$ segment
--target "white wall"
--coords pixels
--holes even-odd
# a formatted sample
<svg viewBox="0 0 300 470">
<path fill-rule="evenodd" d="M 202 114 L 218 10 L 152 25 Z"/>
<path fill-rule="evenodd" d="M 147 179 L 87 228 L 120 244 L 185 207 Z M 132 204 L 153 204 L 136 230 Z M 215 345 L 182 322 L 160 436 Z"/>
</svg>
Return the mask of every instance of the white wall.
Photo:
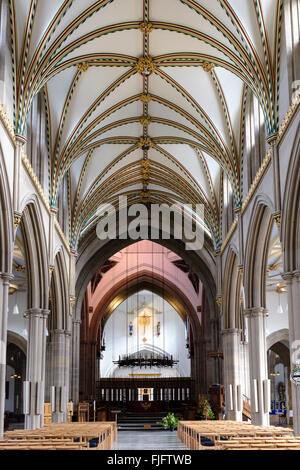
<svg viewBox="0 0 300 470">
<path fill-rule="evenodd" d="M 27 340 L 28 338 L 24 333 L 24 329 L 26 328 L 28 333 L 28 320 L 23 317 L 24 312 L 27 310 L 27 292 L 18 292 L 12 295 L 9 295 L 8 300 L 9 311 L 8 314 L 8 330 L 17 333 L 22 336 Z M 19 314 L 15 316 L 12 312 L 15 304 L 17 304 L 19 309 Z"/>
<path fill-rule="evenodd" d="M 283 329 L 289 329 L 288 312 L 288 297 L 287 293 L 278 294 L 275 292 L 268 292 L 267 290 L 266 297 L 266 307 L 269 312 L 269 316 L 267 317 L 266 324 L 266 334 L 267 336 L 276 331 Z M 277 313 L 279 301 L 282 306 L 283 310 L 281 314 Z"/>
<path fill-rule="evenodd" d="M 159 373 L 163 376 L 190 376 L 190 359 L 188 359 L 188 352 L 185 346 L 185 326 L 183 321 L 179 315 L 170 304 L 158 296 L 148 291 L 143 291 L 130 297 L 116 308 L 106 323 L 104 330 L 106 349 L 103 354 L 103 358 L 100 365 L 102 377 L 116 376 L 121 377 L 128 377 L 130 373 Z M 114 360 L 118 360 L 119 356 L 130 354 L 144 350 L 154 350 L 163 354 L 164 352 L 174 356 L 172 357 L 180 362 L 171 369 L 131 369 L 120 368 L 112 363 Z M 143 310 L 152 315 L 148 325 L 144 328 L 138 320 L 138 315 L 143 315 Z M 129 337 L 129 323 L 131 320 L 133 324 L 133 335 Z M 156 333 L 156 327 L 158 320 L 161 325 L 159 337 Z M 146 307 L 141 307 L 145 301 Z M 134 312 L 127 315 L 126 312 Z"/>
</svg>

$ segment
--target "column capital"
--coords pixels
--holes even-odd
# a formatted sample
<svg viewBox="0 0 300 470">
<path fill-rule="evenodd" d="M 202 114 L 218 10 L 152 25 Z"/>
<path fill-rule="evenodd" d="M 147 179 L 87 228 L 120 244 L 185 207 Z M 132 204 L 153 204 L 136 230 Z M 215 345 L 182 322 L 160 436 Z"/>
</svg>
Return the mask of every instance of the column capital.
<svg viewBox="0 0 300 470">
<path fill-rule="evenodd" d="M 81 324 L 81 320 L 77 319 L 73 319 L 72 322 L 72 323 L 76 325 L 76 324 L 80 325 Z"/>
<path fill-rule="evenodd" d="M 281 223 L 281 211 L 279 211 L 281 210 L 277 211 L 272 214 L 273 216 L 273 218 L 278 228 L 280 229 Z"/>
<path fill-rule="evenodd" d="M 39 308 L 33 308 L 26 310 L 24 313 L 24 317 L 34 316 L 38 317 L 45 318 L 49 315 L 50 311 L 50 310 L 43 309 Z"/>
<path fill-rule="evenodd" d="M 13 221 L 14 225 L 14 228 L 17 229 L 21 221 L 22 215 L 22 213 L 17 211 L 14 211 Z"/>
<path fill-rule="evenodd" d="M 244 316 L 247 317 L 257 317 L 262 316 L 267 317 L 269 313 L 270 312 L 266 309 L 262 307 L 253 307 L 244 310 Z"/>
<path fill-rule="evenodd" d="M 70 330 L 65 330 L 64 332 L 65 336 L 71 337 L 72 333 Z"/>
<path fill-rule="evenodd" d="M 236 206 L 233 211 L 234 213 L 237 217 L 241 215 L 241 211 L 242 207 L 240 206 Z"/>
<path fill-rule="evenodd" d="M 228 328 L 230 329 L 225 329 L 221 331 L 221 335 L 223 336 L 228 335 L 236 335 L 241 334 L 242 330 L 237 328 Z"/>
<path fill-rule="evenodd" d="M 243 264 L 239 264 L 237 267 L 237 269 L 240 275 L 243 276 L 244 270 L 244 266 Z"/>
<path fill-rule="evenodd" d="M 58 335 L 64 335 L 65 331 L 66 330 L 60 329 L 55 329 L 51 331 L 51 334 Z"/>
<path fill-rule="evenodd" d="M 277 140 L 278 134 L 279 133 L 275 132 L 274 133 L 268 136 L 266 140 L 267 142 L 270 146 L 274 146 L 275 145 Z"/>
<path fill-rule="evenodd" d="M 55 206 L 51 205 L 50 207 L 50 211 L 51 215 L 56 216 L 58 212 L 58 208 Z"/>
<path fill-rule="evenodd" d="M 295 278 L 298 282 L 300 279 L 300 270 L 294 270 L 296 271 L 286 272 L 281 274 L 281 276 L 287 283 L 288 284 L 292 282 Z"/>
<path fill-rule="evenodd" d="M 5 283 L 9 283 L 14 277 L 12 273 L 0 272 L 0 279 L 4 281 Z"/>
<path fill-rule="evenodd" d="M 21 145 L 22 146 L 26 144 L 27 142 L 27 138 L 24 136 L 19 134 L 15 134 L 15 140 L 17 145 Z"/>
<path fill-rule="evenodd" d="M 78 257 L 78 253 L 77 250 L 73 249 L 70 249 L 70 254 L 76 258 Z"/>
</svg>

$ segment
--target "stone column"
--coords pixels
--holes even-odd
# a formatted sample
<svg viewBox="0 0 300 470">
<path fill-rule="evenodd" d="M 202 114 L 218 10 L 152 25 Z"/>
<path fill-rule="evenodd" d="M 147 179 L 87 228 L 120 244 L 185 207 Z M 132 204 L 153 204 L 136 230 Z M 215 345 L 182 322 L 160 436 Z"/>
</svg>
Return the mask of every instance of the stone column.
<svg viewBox="0 0 300 470">
<path fill-rule="evenodd" d="M 240 344 L 240 380 L 243 394 L 248 398 L 250 398 L 250 381 L 249 360 L 249 345 L 247 341 L 243 340 L 242 340 Z"/>
<path fill-rule="evenodd" d="M 92 341 L 85 343 L 86 355 L 86 360 L 82 364 L 85 368 L 85 372 L 86 376 L 85 381 L 86 398 L 90 400 L 90 399 L 94 399 L 96 390 L 96 360 L 97 342 Z"/>
<path fill-rule="evenodd" d="M 222 331 L 224 362 L 224 381 L 226 405 L 226 419 L 236 421 L 242 421 L 242 406 L 243 406 L 241 382 L 241 369 L 240 358 L 241 350 L 240 346 L 241 340 L 241 330 L 237 329 L 227 329 Z"/>
<path fill-rule="evenodd" d="M 67 403 L 70 399 L 70 360 L 71 340 L 71 332 L 66 330 L 65 331 L 64 333 L 65 337 L 65 371 L 64 378 L 66 390 L 66 401 Z"/>
<path fill-rule="evenodd" d="M 80 328 L 81 320 L 73 320 L 72 325 L 73 330 L 72 333 L 72 386 L 71 397 L 76 408 L 79 401 L 79 380 L 80 360 L 79 362 L 80 354 Z"/>
<path fill-rule="evenodd" d="M 25 429 L 35 429 L 43 426 L 44 416 L 45 361 L 46 345 L 46 324 L 49 311 L 38 308 L 33 308 L 25 312 L 29 319 L 29 329 L 27 351 L 26 382 L 28 382 L 28 393 L 27 402 L 29 406 L 27 412 L 25 414 Z"/>
<path fill-rule="evenodd" d="M 194 354 L 191 363 L 191 376 L 193 380 L 193 398 L 198 404 L 199 396 L 207 393 L 206 374 L 206 350 L 205 339 L 201 338 L 197 340 L 193 339 L 193 348 Z"/>
<path fill-rule="evenodd" d="M 16 144 L 14 154 L 14 165 L 13 200 L 13 208 L 16 215 L 20 214 L 20 173 L 22 157 L 22 153 L 26 142 L 26 138 L 20 135 L 16 135 Z"/>
<path fill-rule="evenodd" d="M 273 183 L 274 189 L 273 187 L 274 203 L 274 211 L 273 216 L 276 223 L 280 228 L 281 210 L 281 184 L 280 171 L 279 154 L 277 144 L 276 146 L 277 133 L 276 133 L 268 137 L 267 141 L 271 148 L 271 156 L 273 175 Z"/>
<path fill-rule="evenodd" d="M 250 375 L 250 388 L 251 408 L 252 424 L 259 425 L 269 425 L 270 393 L 270 382 L 268 379 L 268 374 L 266 346 L 265 319 L 267 315 L 267 311 L 261 307 L 247 309 L 244 316 L 248 317 L 248 331 L 249 353 Z"/>
<path fill-rule="evenodd" d="M 59 210 L 55 207 L 51 206 L 50 210 L 49 223 L 49 245 L 48 249 L 49 259 L 49 267 L 53 272 L 54 268 L 54 251 L 55 253 L 54 246 L 55 221 L 58 211 Z"/>
<path fill-rule="evenodd" d="M 50 401 L 50 388 L 53 382 L 52 365 L 52 333 L 49 333 L 49 336 L 46 341 L 46 355 L 45 386 L 45 402 L 49 403 Z"/>
<path fill-rule="evenodd" d="M 0 439 L 3 439 L 4 423 L 5 399 L 6 366 L 7 335 L 7 327 L 8 305 L 8 292 L 10 280 L 12 279 L 12 276 L 6 273 L 0 273 Z"/>
<path fill-rule="evenodd" d="M 288 298 L 289 331 L 291 367 L 291 370 L 297 366 L 300 367 L 300 317 L 299 313 L 300 297 L 300 271 L 295 271 L 291 273 L 286 273 L 281 277 L 287 282 Z M 293 419 L 294 432 L 296 436 L 300 436 L 300 385 L 296 386 L 292 381 L 291 387 L 292 397 Z"/>
<path fill-rule="evenodd" d="M 65 331 L 57 329 L 52 332 L 52 372 L 53 382 L 52 384 L 55 388 L 55 395 L 54 410 L 52 414 L 52 421 L 58 423 L 63 422 L 67 420 L 66 388 L 65 387 L 66 363 L 66 340 Z"/>
</svg>

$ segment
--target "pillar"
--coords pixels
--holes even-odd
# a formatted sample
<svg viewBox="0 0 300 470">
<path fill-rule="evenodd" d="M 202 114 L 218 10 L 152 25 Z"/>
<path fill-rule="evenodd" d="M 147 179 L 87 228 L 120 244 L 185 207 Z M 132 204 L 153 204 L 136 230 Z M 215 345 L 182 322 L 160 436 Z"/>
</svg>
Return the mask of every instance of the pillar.
<svg viewBox="0 0 300 470">
<path fill-rule="evenodd" d="M 66 378 L 67 371 L 66 368 L 66 338 L 64 330 L 56 329 L 51 333 L 52 337 L 52 362 L 52 376 L 53 380 L 52 384 L 54 387 L 54 399 L 52 417 L 52 421 L 59 423 L 67 421 L 67 401 Z"/>
<path fill-rule="evenodd" d="M 206 371 L 206 347 L 205 340 L 202 338 L 199 339 L 193 339 L 193 350 L 194 354 L 192 358 L 191 365 L 191 375 L 193 382 L 193 388 L 192 399 L 198 403 L 199 397 L 202 394 L 207 394 Z"/>
<path fill-rule="evenodd" d="M 88 392 L 89 394 L 89 398 L 94 399 L 95 399 L 96 393 L 96 366 L 97 346 L 97 342 L 91 342 L 90 341 L 88 350 L 89 358 L 88 364 L 89 370 L 88 369 L 89 383 Z"/>
<path fill-rule="evenodd" d="M 270 395 L 270 382 L 268 378 L 268 374 L 266 346 L 265 320 L 267 315 L 267 311 L 261 307 L 247 309 L 244 316 L 248 317 L 248 332 L 249 354 L 250 376 L 250 387 L 251 409 L 251 414 L 252 424 L 259 425 L 269 425 Z"/>
<path fill-rule="evenodd" d="M 240 361 L 241 347 L 241 330 L 237 329 L 227 329 L 222 332 L 224 363 L 224 383 L 225 389 L 226 411 L 226 419 L 236 421 L 242 421 L 242 411 L 243 405 L 241 381 L 241 366 Z"/>
<path fill-rule="evenodd" d="M 290 358 L 291 370 L 297 366 L 300 367 L 300 317 L 299 313 L 300 297 L 300 271 L 295 271 L 291 273 L 286 273 L 281 277 L 287 282 L 288 298 L 289 331 L 290 351 Z M 293 420 L 294 432 L 296 436 L 300 436 L 300 385 L 295 385 L 292 381 L 291 388 L 292 398 Z"/>
<path fill-rule="evenodd" d="M 79 380 L 80 360 L 79 362 L 80 354 L 80 328 L 81 320 L 73 320 L 72 325 L 72 386 L 71 395 L 75 408 L 79 401 Z"/>
<path fill-rule="evenodd" d="M 66 394 L 66 404 L 70 399 L 70 372 L 71 344 L 71 331 L 66 330 L 64 331 L 65 339 L 65 362 L 64 379 Z M 67 416 L 66 414 L 66 418 L 67 420 Z"/>
<path fill-rule="evenodd" d="M 38 308 L 32 308 L 25 313 L 29 319 L 29 329 L 27 349 L 27 355 L 25 401 L 26 405 L 25 412 L 25 429 L 36 429 L 43 426 L 44 410 L 45 367 L 46 343 L 46 324 L 49 311 Z"/>
<path fill-rule="evenodd" d="M 0 439 L 3 439 L 4 423 L 5 401 L 5 393 L 6 371 L 6 361 L 7 339 L 7 327 L 8 305 L 8 292 L 10 280 L 12 279 L 12 276 L 6 273 L 0 273 Z"/>
<path fill-rule="evenodd" d="M 20 215 L 20 182 L 21 168 L 22 154 L 24 146 L 26 142 L 26 138 L 20 135 L 16 135 L 16 142 L 14 154 L 14 165 L 13 200 L 13 207 L 15 215 Z"/>
<path fill-rule="evenodd" d="M 273 186 L 274 208 L 273 218 L 280 227 L 281 209 L 281 185 L 280 170 L 279 155 L 278 148 L 276 144 L 277 135 L 276 133 L 268 137 L 267 141 L 271 148 L 271 157 L 273 176 Z"/>
<path fill-rule="evenodd" d="M 54 270 L 54 257 L 55 249 L 54 251 L 55 224 L 55 220 L 57 215 L 58 209 L 55 207 L 51 206 L 50 210 L 49 223 L 49 245 L 48 249 L 49 257 L 49 264 L 50 270 Z"/>
</svg>

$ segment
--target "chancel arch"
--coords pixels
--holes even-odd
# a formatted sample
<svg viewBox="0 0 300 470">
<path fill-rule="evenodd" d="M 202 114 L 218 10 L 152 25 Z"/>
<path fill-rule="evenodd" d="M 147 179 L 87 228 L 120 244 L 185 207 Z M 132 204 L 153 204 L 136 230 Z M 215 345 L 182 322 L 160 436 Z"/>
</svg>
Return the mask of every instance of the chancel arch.
<svg viewBox="0 0 300 470">
<path fill-rule="evenodd" d="M 181 318 L 183 322 L 188 324 L 189 338 L 186 346 L 190 352 L 191 358 L 191 374 L 193 385 L 191 392 L 195 397 L 204 392 L 207 386 L 207 380 L 205 358 L 207 352 L 218 347 L 213 341 L 211 327 L 213 315 L 210 311 L 209 304 L 204 301 L 204 288 L 198 276 L 186 262 L 173 252 L 161 245 L 147 240 L 143 240 L 130 245 L 108 259 L 102 266 L 100 265 L 87 289 L 84 299 L 81 330 L 82 334 L 82 357 L 86 359 L 81 368 L 81 388 L 85 383 L 85 394 L 90 395 L 94 394 L 95 384 L 94 366 L 96 359 L 95 349 L 99 346 L 99 330 L 101 336 L 105 323 L 122 302 L 142 290 L 146 290 L 164 299 Z M 211 358 L 213 368 L 209 372 L 216 382 L 219 378 L 217 370 L 218 366 L 214 365 L 215 359 Z"/>
</svg>

